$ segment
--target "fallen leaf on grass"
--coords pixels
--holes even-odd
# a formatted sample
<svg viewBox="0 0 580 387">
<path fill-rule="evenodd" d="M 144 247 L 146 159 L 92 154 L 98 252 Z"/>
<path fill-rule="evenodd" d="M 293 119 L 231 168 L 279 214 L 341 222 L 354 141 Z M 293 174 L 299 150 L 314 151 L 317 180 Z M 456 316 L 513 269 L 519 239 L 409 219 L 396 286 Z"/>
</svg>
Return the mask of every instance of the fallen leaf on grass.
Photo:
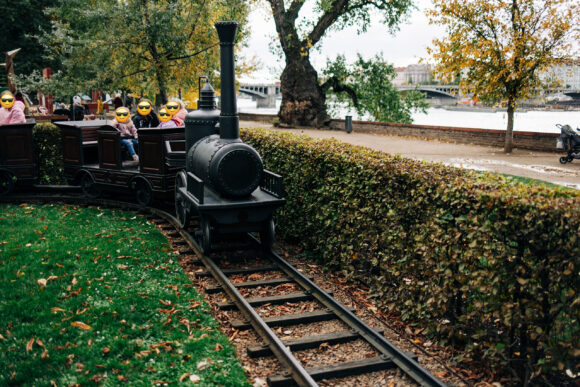
<svg viewBox="0 0 580 387">
<path fill-rule="evenodd" d="M 92 330 L 92 327 L 82 322 L 78 321 L 73 321 L 75 322 L 71 322 L 71 326 L 73 326 L 85 331 Z"/>
<path fill-rule="evenodd" d="M 219 343 L 216 343 L 215 351 L 217 352 L 223 350 L 224 347 Z"/>
<path fill-rule="evenodd" d="M 198 301 L 191 303 L 189 307 L 190 311 L 192 309 L 194 309 L 200 306 L 201 304 L 202 306 L 202 303 Z"/>
<path fill-rule="evenodd" d="M 159 300 L 159 302 L 163 305 L 167 306 L 171 306 L 172 304 L 172 302 L 168 300 Z"/>
<path fill-rule="evenodd" d="M 45 349 L 41 356 L 41 359 L 45 360 L 45 359 L 49 358 L 49 354 L 47 350 Z"/>
<path fill-rule="evenodd" d="M 37 282 L 41 287 L 46 287 L 47 283 L 47 279 L 41 278 L 42 279 L 38 279 Z"/>
<path fill-rule="evenodd" d="M 123 270 L 125 270 L 131 268 L 131 266 L 119 264 L 118 266 L 117 264 L 117 268 Z"/>
<path fill-rule="evenodd" d="M 32 350 L 34 342 L 34 340 L 36 339 L 32 338 L 27 342 L 26 347 L 26 351 L 28 352 Z"/>
<path fill-rule="evenodd" d="M 201 380 L 201 378 L 197 375 L 190 375 L 189 378 L 190 381 L 195 384 L 199 383 Z"/>
</svg>

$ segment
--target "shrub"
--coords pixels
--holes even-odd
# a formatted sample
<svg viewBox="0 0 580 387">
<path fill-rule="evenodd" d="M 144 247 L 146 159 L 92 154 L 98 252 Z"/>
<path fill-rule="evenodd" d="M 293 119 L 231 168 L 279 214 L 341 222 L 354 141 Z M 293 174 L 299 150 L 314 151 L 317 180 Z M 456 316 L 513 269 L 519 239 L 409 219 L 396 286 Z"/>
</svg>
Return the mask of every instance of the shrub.
<svg viewBox="0 0 580 387">
<path fill-rule="evenodd" d="M 242 136 L 260 152 L 268 169 L 284 176 L 288 203 L 276 213 L 276 225 L 281 236 L 300 245 L 328 265 L 344 270 L 348 275 L 365 277 L 382 307 L 396 309 L 403 319 L 422 323 L 442 342 L 450 343 L 464 350 L 466 358 L 486 358 L 491 364 L 515 372 L 523 383 L 542 372 L 576 367 L 580 353 L 579 342 L 580 282 L 578 272 L 580 265 L 580 193 L 562 188 L 523 185 L 493 174 L 468 171 L 439 164 L 415 161 L 333 141 L 323 141 L 260 130 L 242 130 Z"/>
<path fill-rule="evenodd" d="M 33 133 L 35 150 L 35 154 L 37 158 L 39 171 L 39 177 L 38 184 L 66 184 L 66 180 L 64 177 L 64 171 L 62 163 L 62 148 L 60 130 L 56 125 L 49 123 L 39 123 L 34 126 Z"/>
</svg>

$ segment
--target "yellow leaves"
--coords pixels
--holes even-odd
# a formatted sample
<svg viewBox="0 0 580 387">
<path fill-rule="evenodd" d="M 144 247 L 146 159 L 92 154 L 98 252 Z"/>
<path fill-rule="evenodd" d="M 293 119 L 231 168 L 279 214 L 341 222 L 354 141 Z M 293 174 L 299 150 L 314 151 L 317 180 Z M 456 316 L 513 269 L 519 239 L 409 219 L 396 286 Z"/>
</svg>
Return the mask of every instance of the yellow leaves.
<svg viewBox="0 0 580 387">
<path fill-rule="evenodd" d="M 71 326 L 78 328 L 85 331 L 88 331 L 93 329 L 92 327 L 82 322 L 78 321 L 73 321 L 75 322 L 71 322 Z"/>
</svg>

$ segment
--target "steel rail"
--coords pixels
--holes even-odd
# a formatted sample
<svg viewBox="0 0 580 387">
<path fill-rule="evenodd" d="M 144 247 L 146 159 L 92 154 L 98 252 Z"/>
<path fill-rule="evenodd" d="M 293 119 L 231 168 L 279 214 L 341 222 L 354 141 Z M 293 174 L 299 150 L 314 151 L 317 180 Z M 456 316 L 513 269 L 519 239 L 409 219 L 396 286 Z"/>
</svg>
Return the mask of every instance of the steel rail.
<svg viewBox="0 0 580 387">
<path fill-rule="evenodd" d="M 353 313 L 342 305 L 308 278 L 275 253 L 271 251 L 268 256 L 283 271 L 307 291 L 311 293 L 319 302 L 332 311 L 346 324 L 358 333 L 378 351 L 384 355 L 388 356 L 401 370 L 418 383 L 423 386 L 434 387 L 434 386 L 441 387 L 446 385 L 426 370 L 414 360 L 365 323 Z M 255 237 L 250 235 L 257 243 L 258 241 Z"/>
<path fill-rule="evenodd" d="M 177 220 L 171 216 L 171 222 L 196 253 L 202 262 L 222 286 L 224 290 L 247 319 L 255 330 L 269 347 L 282 364 L 287 367 L 287 371 L 299 386 L 319 386 L 306 370 L 290 351 L 250 305 L 211 258 L 202 253 L 200 247 L 192 236 L 186 231 L 180 228 Z"/>
</svg>

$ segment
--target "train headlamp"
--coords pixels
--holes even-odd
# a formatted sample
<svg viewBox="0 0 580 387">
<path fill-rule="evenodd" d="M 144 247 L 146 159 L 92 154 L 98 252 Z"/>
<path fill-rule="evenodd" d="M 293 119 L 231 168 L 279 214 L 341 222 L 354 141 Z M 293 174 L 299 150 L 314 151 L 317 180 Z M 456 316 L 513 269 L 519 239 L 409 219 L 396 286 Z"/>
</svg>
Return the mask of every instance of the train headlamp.
<svg viewBox="0 0 580 387">
<path fill-rule="evenodd" d="M 129 110 L 125 107 L 119 107 L 119 108 L 115 110 L 115 117 L 118 122 L 124 123 L 128 121 L 129 119 L 130 114 Z"/>
<path fill-rule="evenodd" d="M 15 99 L 11 92 L 6 92 L 2 94 L 0 102 L 1 102 L 2 107 L 7 108 L 5 109 L 10 109 L 13 105 L 15 101 Z"/>
</svg>

